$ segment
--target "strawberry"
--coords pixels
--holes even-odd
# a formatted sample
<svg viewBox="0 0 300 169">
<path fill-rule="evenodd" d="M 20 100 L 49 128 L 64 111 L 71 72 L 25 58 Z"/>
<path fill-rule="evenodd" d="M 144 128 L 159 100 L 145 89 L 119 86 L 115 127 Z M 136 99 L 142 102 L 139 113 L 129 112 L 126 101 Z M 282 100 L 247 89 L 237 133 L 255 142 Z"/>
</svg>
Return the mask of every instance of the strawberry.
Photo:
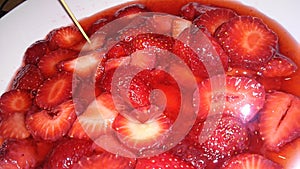
<svg viewBox="0 0 300 169">
<path fill-rule="evenodd" d="M 138 35 L 143 34 L 150 32 L 152 32 L 153 26 L 152 28 L 152 24 L 150 27 L 150 24 L 143 20 L 139 21 L 139 17 L 138 19 L 134 20 L 134 22 L 129 24 L 129 25 L 122 29 L 123 30 L 118 31 L 118 39 L 122 40 L 127 41 L 127 42 L 132 40 L 132 39 Z"/>
<path fill-rule="evenodd" d="M 27 64 L 21 68 L 20 69 L 17 73 L 13 80 L 12 85 L 12 89 L 24 89 L 34 91 L 36 91 L 39 86 L 40 86 L 42 82 L 43 84 L 44 78 L 41 73 L 37 66 L 31 64 Z"/>
<path fill-rule="evenodd" d="M 101 18 L 97 20 L 91 25 L 87 31 L 87 33 L 90 37 L 91 36 L 95 33 L 105 25 L 108 23 L 109 23 L 110 19 L 108 17 L 105 17 Z"/>
<path fill-rule="evenodd" d="M 35 168 L 39 162 L 38 157 L 37 149 L 36 145 L 34 141 L 30 139 L 18 140 L 14 140 L 10 139 L 5 141 L 5 142 L 0 149 L 0 168 L 7 169 L 28 168 Z"/>
<path fill-rule="evenodd" d="M 68 135 L 73 138 L 86 139 L 90 138 L 94 139 L 98 137 L 103 134 L 105 134 L 111 131 L 111 124 L 113 120 L 114 120 L 118 113 L 114 105 L 114 103 L 110 94 L 104 93 L 98 96 L 93 102 L 91 102 L 83 114 L 79 115 L 69 131 Z"/>
<path fill-rule="evenodd" d="M 64 60 L 71 59 L 77 57 L 77 53 L 73 51 L 66 49 L 58 49 L 54 51 L 52 51 L 48 53 L 42 57 L 40 59 L 38 66 L 44 76 L 45 77 L 49 77 L 53 76 L 59 72 L 59 71 L 57 68 L 58 63 Z"/>
<path fill-rule="evenodd" d="M 68 131 L 71 127 L 76 118 L 76 115 L 74 105 L 72 101 L 70 100 L 59 105 L 52 110 L 51 111 L 45 110 L 40 110 L 42 111 L 32 113 L 27 115 L 26 120 L 26 124 L 28 129 L 34 138 L 51 141 L 55 141 L 61 138 L 65 135 L 66 135 Z"/>
<path fill-rule="evenodd" d="M 209 34 L 213 35 L 217 28 L 221 25 L 237 15 L 233 10 L 225 8 L 213 8 L 215 9 L 208 10 L 204 13 L 202 14 L 193 21 L 193 23 L 199 27 L 205 26 L 204 27 L 211 33 Z"/>
<path fill-rule="evenodd" d="M 92 155 L 92 143 L 91 141 L 75 139 L 67 139 L 60 141 L 57 146 L 55 146 L 52 152 L 44 165 L 44 168 L 59 169 L 61 169 L 72 168 L 81 158 L 86 157 Z"/>
<path fill-rule="evenodd" d="M 0 126 L 0 137 L 7 138 L 24 139 L 29 137 L 30 135 L 30 134 L 25 125 L 25 114 L 23 113 L 12 113 L 12 114 L 5 116 L 1 119 Z"/>
<path fill-rule="evenodd" d="M 191 138 L 195 143 L 201 143 L 201 147 L 209 160 L 214 162 L 218 161 L 222 161 L 238 153 L 242 152 L 248 148 L 248 143 L 249 137 L 247 128 L 237 119 L 229 116 L 225 116 L 220 119 L 213 119 L 215 118 L 220 118 L 216 116 L 211 116 L 211 118 L 204 122 L 202 130 L 198 130 L 190 131 L 194 133 Z"/>
<path fill-rule="evenodd" d="M 48 47 L 48 41 L 44 40 L 40 40 L 35 42 L 31 45 L 31 46 L 26 49 L 24 56 L 24 63 L 27 64 L 32 64 L 36 65 L 39 61 L 40 59 L 44 54 L 48 53 L 50 49 Z"/>
<path fill-rule="evenodd" d="M 218 41 L 229 56 L 231 65 L 239 67 L 244 67 L 249 68 L 256 69 L 263 65 L 270 60 L 274 53 L 277 49 L 278 42 L 278 38 L 276 34 L 269 28 L 265 24 L 261 19 L 255 17 L 249 16 L 236 16 L 220 26 L 220 27 L 215 34 L 215 36 Z"/>
<path fill-rule="evenodd" d="M 51 47 L 52 48 L 58 48 L 56 47 L 65 48 L 69 48 L 80 42 L 82 39 L 83 41 L 83 37 L 81 33 L 77 27 L 73 26 L 65 26 L 67 27 L 62 27 L 52 30 L 47 36 L 47 37 L 49 40 L 49 44 Z"/>
<path fill-rule="evenodd" d="M 161 145 L 167 137 L 170 129 L 170 122 L 168 118 L 164 116 L 160 115 L 160 116 L 149 119 L 142 122 L 131 117 L 125 117 L 121 115 L 118 115 L 114 121 L 112 126 L 121 142 L 130 148 L 137 149 L 139 150 L 143 148 L 149 148 L 158 146 L 162 146 Z"/>
<path fill-rule="evenodd" d="M 249 121 L 256 116 L 259 110 L 263 107 L 265 99 L 265 91 L 263 86 L 255 80 L 250 78 L 244 77 L 225 76 L 224 80 L 222 76 L 216 76 L 201 82 L 199 89 L 199 115 L 198 113 L 199 118 L 205 118 L 211 109 L 211 103 L 215 106 L 220 105 L 225 105 L 223 113 L 232 115 L 240 119 L 244 123 Z M 213 92 L 211 86 L 213 81 L 218 83 L 220 85 L 216 85 Z"/>
<path fill-rule="evenodd" d="M 261 155 L 257 154 L 240 154 L 232 158 L 224 163 L 222 169 L 267 169 L 265 168 L 272 169 L 281 169 L 283 168 L 279 165 Z"/>
<path fill-rule="evenodd" d="M 152 157 L 143 158 L 139 158 L 137 161 L 137 163 L 135 169 L 176 169 L 196 169 L 195 167 L 190 164 L 171 154 L 166 152 Z"/>
<path fill-rule="evenodd" d="M 50 109 L 67 100 L 71 98 L 72 86 L 72 75 L 67 73 L 60 73 L 56 75 L 44 81 L 44 82 L 39 88 L 37 92 L 35 100 L 37 105 L 41 108 L 48 109 Z"/>
<path fill-rule="evenodd" d="M 214 7 L 206 5 L 201 4 L 197 2 L 191 2 L 181 7 L 180 12 L 180 16 L 181 16 L 185 19 L 191 21 L 192 21 L 200 15 L 204 13 L 208 10 L 214 9 Z"/>
<path fill-rule="evenodd" d="M 298 138 L 281 148 L 279 152 L 269 151 L 266 152 L 266 157 L 277 163 L 281 165 L 285 168 L 287 169 L 291 169 L 299 167 L 299 161 L 298 161 L 300 153 L 300 139 Z"/>
<path fill-rule="evenodd" d="M 278 151 L 280 147 L 284 146 L 287 143 L 300 136 L 300 126 L 299 122 L 300 118 L 298 114 L 300 107 L 300 98 L 291 94 L 284 93 L 284 92 L 275 91 L 268 94 L 266 98 L 265 106 L 260 113 L 260 117 L 259 122 L 260 132 L 265 143 L 265 147 L 270 150 Z"/>
<path fill-rule="evenodd" d="M 272 78 L 273 77 L 278 77 L 289 76 L 293 74 L 297 69 L 297 65 L 290 59 L 282 54 L 278 53 L 271 59 L 271 60 L 267 62 L 262 71 L 263 76 Z"/>
<path fill-rule="evenodd" d="M 98 155 L 93 155 L 89 157 L 85 157 L 81 159 L 78 163 L 73 166 L 73 169 L 97 169 L 101 168 L 118 169 L 133 169 L 135 165 L 135 160 L 133 159 L 127 158 L 113 154 L 106 152 L 105 152 Z"/>
<path fill-rule="evenodd" d="M 128 56 L 132 53 L 133 53 L 133 49 L 130 43 L 126 41 L 120 41 L 118 42 L 111 47 L 106 54 L 106 58 L 109 59 L 114 58 L 118 58 Z"/>
<path fill-rule="evenodd" d="M 75 58 L 63 61 L 60 63 L 57 66 L 60 71 L 65 71 L 70 72 L 79 77 L 88 77 L 95 73 L 97 67 L 101 60 L 100 55 L 101 57 L 101 53 L 96 52 L 92 52 L 82 56 Z"/>
<path fill-rule="evenodd" d="M 258 76 L 256 79 L 258 82 L 264 86 L 265 91 L 270 92 L 274 90 L 283 90 L 281 89 L 283 85 L 282 84 L 284 81 L 284 77 L 270 77 Z"/>
<path fill-rule="evenodd" d="M 0 99 L 0 109 L 2 113 L 25 113 L 28 111 L 32 104 L 32 98 L 30 94 L 27 90 L 17 89 L 13 90 L 11 90 L 3 94 Z"/>
<path fill-rule="evenodd" d="M 141 50 L 148 49 L 152 47 L 158 48 L 158 49 L 171 51 L 173 47 L 174 41 L 174 39 L 170 37 L 168 37 L 164 35 L 152 33 L 146 33 L 144 34 L 140 34 L 135 37 L 132 41 L 132 45 L 135 50 Z"/>
<path fill-rule="evenodd" d="M 131 15 L 140 13 L 141 12 L 147 12 L 148 10 L 144 5 L 140 4 L 131 4 L 133 5 L 129 5 L 116 11 L 114 15 L 115 18 L 119 18 Z"/>
<path fill-rule="evenodd" d="M 175 18 L 172 22 L 172 37 L 177 38 L 178 38 L 181 33 L 186 29 L 192 26 L 192 22 L 189 21 L 184 19 L 179 18 Z"/>
</svg>

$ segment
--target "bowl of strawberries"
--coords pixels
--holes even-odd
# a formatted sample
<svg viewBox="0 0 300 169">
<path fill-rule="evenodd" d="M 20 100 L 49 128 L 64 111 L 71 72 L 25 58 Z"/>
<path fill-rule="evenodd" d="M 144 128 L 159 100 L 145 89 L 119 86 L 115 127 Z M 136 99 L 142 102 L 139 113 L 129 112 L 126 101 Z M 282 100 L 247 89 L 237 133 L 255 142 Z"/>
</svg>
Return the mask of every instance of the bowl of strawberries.
<svg viewBox="0 0 300 169">
<path fill-rule="evenodd" d="M 300 167 L 298 160 L 300 156 L 300 91 L 298 86 L 300 81 L 300 60 L 299 39 L 294 39 L 298 32 L 292 29 L 290 34 L 284 26 L 295 23 L 279 23 L 260 11 L 271 11 L 262 2 L 208 1 L 197 0 L 193 1 L 155 1 L 149 0 L 126 1 L 76 2 L 69 2 L 74 12 L 80 15 L 79 21 L 90 41 L 86 40 L 80 31 L 69 19 L 58 2 L 27 2 L 2 19 L 4 34 L 13 19 L 21 17 L 18 11 L 27 11 L 31 5 L 42 5 L 40 10 L 51 7 L 58 7 L 44 15 L 40 22 L 34 20 L 25 30 L 18 32 L 5 41 L 1 40 L 3 47 L 3 55 L 15 57 L 3 59 L 4 66 L 1 78 L 0 117 L 0 168 L 35 168 L 39 169 L 70 168 L 80 169 L 85 168 L 134 169 L 160 168 L 225 169 L 246 168 L 295 169 Z M 15 51 L 11 51 L 11 46 L 18 38 L 26 40 L 15 43 Z M 29 17 L 37 17 L 35 12 L 31 12 Z M 11 42 L 8 50 L 7 42 Z"/>
</svg>

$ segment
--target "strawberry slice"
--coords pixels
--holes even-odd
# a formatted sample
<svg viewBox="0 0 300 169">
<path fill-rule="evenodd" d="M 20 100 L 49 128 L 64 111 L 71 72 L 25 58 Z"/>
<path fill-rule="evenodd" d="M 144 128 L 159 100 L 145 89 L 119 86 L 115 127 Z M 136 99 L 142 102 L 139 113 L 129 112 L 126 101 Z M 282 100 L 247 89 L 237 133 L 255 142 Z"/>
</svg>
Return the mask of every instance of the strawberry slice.
<svg viewBox="0 0 300 169">
<path fill-rule="evenodd" d="M 30 108 L 32 104 L 32 98 L 30 94 L 27 90 L 17 89 L 15 90 L 11 90 L 3 94 L 0 99 L 0 109 L 2 113 L 23 113 L 27 112 Z"/>
<path fill-rule="evenodd" d="M 206 154 L 209 160 L 214 162 L 219 161 L 219 162 L 232 156 L 238 153 L 240 153 L 247 149 L 249 144 L 249 137 L 247 128 L 236 118 L 228 116 L 225 116 L 220 119 L 214 119 L 219 117 L 212 117 L 203 123 L 203 129 L 198 128 L 194 128 L 191 132 L 190 137 L 195 143 L 201 143 L 201 147 Z M 216 128 L 213 127 L 217 124 Z M 216 120 L 218 121 L 215 125 Z"/>
<path fill-rule="evenodd" d="M 171 51 L 173 46 L 174 42 L 173 38 L 165 36 L 165 35 L 158 34 L 152 33 L 146 33 L 144 34 L 140 34 L 135 37 L 132 41 L 132 45 L 135 50 L 142 50 L 153 47 L 158 48 L 163 50 L 167 50 Z"/>
<path fill-rule="evenodd" d="M 44 165 L 44 168 L 59 169 L 61 169 L 72 168 L 81 158 L 92 155 L 92 143 L 91 141 L 75 139 L 67 139 L 60 141 L 56 147 L 55 147 Z"/>
<path fill-rule="evenodd" d="M 59 49 L 48 53 L 42 57 L 41 58 L 39 64 L 38 62 L 38 66 L 45 78 L 46 77 L 50 77 L 58 73 L 59 71 L 57 68 L 58 63 L 65 60 L 71 59 L 77 57 L 77 53 L 73 51 L 65 49 Z"/>
<path fill-rule="evenodd" d="M 277 35 L 270 29 L 264 23 L 261 19 L 255 17 L 249 16 L 236 16 L 227 22 L 221 25 L 217 32 L 215 33 L 215 37 L 229 56 L 231 65 L 239 67 L 244 67 L 249 68 L 256 69 L 263 65 L 270 60 L 274 53 L 277 49 L 278 39 Z"/>
<path fill-rule="evenodd" d="M 272 78 L 275 77 L 280 77 L 289 76 L 293 74 L 297 69 L 297 65 L 290 59 L 282 54 L 278 53 L 267 63 L 266 64 L 263 68 L 262 72 L 263 76 Z"/>
<path fill-rule="evenodd" d="M 73 166 L 73 169 L 98 169 L 103 167 L 104 165 L 106 168 L 113 169 L 133 169 L 137 160 L 133 159 L 127 158 L 106 152 L 105 152 L 98 155 L 93 155 L 89 157 L 83 157 L 78 163 Z"/>
<path fill-rule="evenodd" d="M 28 65 L 23 66 L 17 73 L 13 80 L 12 85 L 12 89 L 24 89 L 34 91 L 36 91 L 42 83 L 43 83 L 44 79 L 40 70 L 37 66 L 30 64 L 26 64 Z"/>
<path fill-rule="evenodd" d="M 158 169 L 196 169 L 195 167 L 190 164 L 171 154 L 166 152 L 152 157 L 144 158 L 139 158 L 137 161 L 137 163 L 135 169 Z"/>
<path fill-rule="evenodd" d="M 111 131 L 112 121 L 114 120 L 118 113 L 115 108 L 114 103 L 110 94 L 104 93 L 103 93 L 96 98 L 96 100 L 89 104 L 89 105 L 83 114 L 79 115 L 70 130 L 68 134 L 69 136 L 73 138 L 84 139 L 95 139 L 100 136 L 100 135 L 105 134 Z"/>
<path fill-rule="evenodd" d="M 90 37 L 91 36 L 95 33 L 101 28 L 108 23 L 109 23 L 110 19 L 108 17 L 105 17 L 101 18 L 97 20 L 91 25 L 87 31 L 87 33 Z"/>
<path fill-rule="evenodd" d="M 214 7 L 206 5 L 201 4 L 197 2 L 190 2 L 185 5 L 181 7 L 180 11 L 180 15 L 185 19 L 192 21 L 200 15 L 204 13 L 208 10 L 214 9 Z"/>
<path fill-rule="evenodd" d="M 61 73 L 44 81 L 44 83 L 39 87 L 35 100 L 37 105 L 41 108 L 46 109 L 50 109 L 67 100 L 72 97 L 71 91 L 72 93 L 72 75 L 67 73 Z"/>
<path fill-rule="evenodd" d="M 267 95 L 265 104 L 264 108 L 260 111 L 260 122 L 259 126 L 260 128 L 260 132 L 265 143 L 265 145 L 269 150 L 273 150 L 278 151 L 280 147 L 284 146 L 287 143 L 300 136 L 300 122 L 299 124 L 300 119 L 299 115 L 300 105 L 300 98 L 296 96 L 282 92 L 276 91 Z"/>
<path fill-rule="evenodd" d="M 297 139 L 287 144 L 286 146 L 282 147 L 279 152 L 269 151 L 267 151 L 266 156 L 267 157 L 273 161 L 283 166 L 284 168 L 289 169 L 295 169 L 299 167 L 299 159 L 298 161 L 300 154 L 300 138 L 297 138 Z"/>
<path fill-rule="evenodd" d="M 53 111 L 41 110 L 42 111 L 32 113 L 27 115 L 26 120 L 26 124 L 28 129 L 34 138 L 41 139 L 51 141 L 55 141 L 61 138 L 65 135 L 66 135 L 68 131 L 71 127 L 76 118 L 76 115 L 74 105 L 72 101 L 70 100 L 59 105 L 52 110 Z"/>
<path fill-rule="evenodd" d="M 115 18 L 119 18 L 131 15 L 136 14 L 143 12 L 147 12 L 149 10 L 142 4 L 131 4 L 133 5 L 129 5 L 116 11 L 114 15 Z"/>
<path fill-rule="evenodd" d="M 58 48 L 56 47 L 65 48 L 69 48 L 83 40 L 83 37 L 81 33 L 77 27 L 73 26 L 65 26 L 67 27 L 62 27 L 52 30 L 47 36 L 47 37 L 49 40 L 49 44 L 51 47 L 52 48 Z"/>
<path fill-rule="evenodd" d="M 236 12 L 230 9 L 224 8 L 213 8 L 215 9 L 208 10 L 204 13 L 202 14 L 193 21 L 194 24 L 200 27 L 204 26 L 211 34 L 212 35 L 213 35 L 217 28 L 224 23 L 228 21 L 232 18 L 236 16 L 237 16 Z"/>
<path fill-rule="evenodd" d="M 144 148 L 149 148 L 161 145 L 168 135 L 171 126 L 170 121 L 167 117 L 163 116 L 161 116 L 147 120 L 143 122 L 137 120 L 131 117 L 126 118 L 122 115 L 118 115 L 114 121 L 112 126 L 116 133 L 119 139 L 122 143 L 130 148 L 141 150 L 139 149 Z"/>
<path fill-rule="evenodd" d="M 205 118 L 211 109 L 211 104 L 218 105 L 223 104 L 225 105 L 224 112 L 226 114 L 232 115 L 240 119 L 244 123 L 248 122 L 255 117 L 259 110 L 263 107 L 265 99 L 265 91 L 263 86 L 255 80 L 247 77 L 237 77 L 231 76 L 233 77 L 227 76 L 225 78 L 225 82 L 219 81 L 222 80 L 221 76 L 216 76 L 206 80 L 201 83 L 199 89 L 199 97 L 200 95 L 199 104 L 199 115 L 198 113 L 199 118 Z M 221 83 L 225 83 L 224 92 L 221 87 L 216 89 L 215 88 L 213 92 L 211 86 L 213 81 L 217 82 L 218 81 Z M 224 97 L 224 100 L 220 99 L 220 97 Z"/>
<path fill-rule="evenodd" d="M 44 40 L 39 40 L 34 43 L 29 47 L 26 50 L 24 56 L 24 63 L 27 64 L 32 64 L 36 65 L 39 61 L 41 57 L 45 54 L 49 52 L 50 49 L 48 47 L 48 41 Z"/>
<path fill-rule="evenodd" d="M 272 169 L 282 169 L 282 167 L 281 166 L 266 158 L 261 155 L 257 154 L 240 154 L 225 162 L 222 168 L 223 169 L 267 169 L 265 168 Z"/>
<path fill-rule="evenodd" d="M 30 135 L 30 134 L 25 125 L 25 114 L 23 113 L 13 113 L 9 115 L 2 117 L 0 124 L 0 137 L 7 138 L 24 139 L 29 137 Z"/>
<path fill-rule="evenodd" d="M 0 155 L 0 164 L 1 168 L 6 169 L 29 168 L 35 168 L 38 164 L 40 162 L 38 158 L 37 149 L 36 145 L 34 141 L 30 139 L 17 140 L 9 139 L 10 140 L 6 140 L 0 149 L 1 154 Z"/>
</svg>

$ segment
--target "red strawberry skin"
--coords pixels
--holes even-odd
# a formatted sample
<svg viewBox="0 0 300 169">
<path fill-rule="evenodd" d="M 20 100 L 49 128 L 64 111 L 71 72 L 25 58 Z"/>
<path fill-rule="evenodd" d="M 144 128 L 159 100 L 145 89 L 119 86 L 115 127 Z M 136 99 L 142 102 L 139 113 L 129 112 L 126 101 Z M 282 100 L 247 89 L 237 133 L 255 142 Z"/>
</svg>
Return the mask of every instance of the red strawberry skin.
<svg viewBox="0 0 300 169">
<path fill-rule="evenodd" d="M 50 48 L 54 49 L 58 47 L 63 48 L 69 48 L 75 45 L 81 41 L 82 39 L 83 41 L 83 37 L 81 33 L 77 27 L 73 26 L 65 26 L 67 27 L 62 27 L 52 30 L 47 36 L 47 37 L 49 41 Z"/>
<path fill-rule="evenodd" d="M 116 11 L 114 15 L 115 18 L 118 18 L 131 15 L 140 13 L 141 12 L 146 12 L 148 11 L 144 5 L 140 4 L 131 4 L 133 5 L 129 5 Z"/>
<path fill-rule="evenodd" d="M 255 17 L 247 16 L 238 16 L 233 18 L 227 22 L 221 25 L 217 32 L 215 34 L 216 38 L 223 48 L 227 53 L 230 59 L 230 64 L 235 67 L 244 67 L 248 68 L 257 69 L 262 66 L 271 59 L 277 49 L 278 38 L 276 34 L 270 29 L 264 23 L 261 19 Z"/>
<path fill-rule="evenodd" d="M 3 94 L 0 99 L 0 111 L 3 113 L 23 113 L 27 112 L 30 108 L 32 104 L 32 97 L 30 93 L 29 94 L 27 90 L 21 90 L 17 89 L 15 90 L 11 90 Z"/>
<path fill-rule="evenodd" d="M 24 63 L 27 64 L 32 64 L 36 65 L 39 61 L 41 57 L 45 54 L 49 52 L 50 49 L 48 47 L 48 41 L 44 40 L 39 40 L 34 43 L 25 51 L 24 58 Z"/>
<path fill-rule="evenodd" d="M 167 152 L 151 157 L 145 158 L 141 158 L 137 160 L 137 163 L 135 169 L 176 169 L 196 169 L 195 167 L 190 164 L 171 154 Z"/>
<path fill-rule="evenodd" d="M 44 166 L 45 169 L 63 169 L 72 168 L 72 166 L 76 163 L 83 157 L 92 155 L 92 143 L 91 141 L 75 139 L 67 139 L 60 141 L 60 143 L 55 147 L 54 147 L 53 151 L 48 158 Z"/>
</svg>

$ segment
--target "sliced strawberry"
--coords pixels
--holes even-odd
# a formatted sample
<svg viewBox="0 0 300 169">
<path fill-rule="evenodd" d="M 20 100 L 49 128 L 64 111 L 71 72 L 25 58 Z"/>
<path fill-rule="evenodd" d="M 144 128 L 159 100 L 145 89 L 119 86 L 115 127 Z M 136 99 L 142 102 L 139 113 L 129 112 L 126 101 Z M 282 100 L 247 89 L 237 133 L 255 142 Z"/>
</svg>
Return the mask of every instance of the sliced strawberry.
<svg viewBox="0 0 300 169">
<path fill-rule="evenodd" d="M 244 77 L 233 77 L 226 76 L 224 82 L 221 76 L 216 76 L 206 80 L 202 82 L 199 88 L 199 94 L 200 98 L 199 107 L 199 115 L 198 113 L 199 118 L 204 118 L 210 112 L 212 103 L 216 106 L 219 105 L 225 105 L 224 109 L 224 113 L 232 115 L 240 119 L 244 123 L 248 122 L 254 117 L 255 117 L 259 110 L 263 107 L 265 99 L 265 91 L 263 86 L 255 80 L 250 78 Z M 215 87 L 213 92 L 211 86 L 213 81 L 219 83 L 220 85 Z M 222 83 L 224 83 L 224 88 L 222 88 Z"/>
<path fill-rule="evenodd" d="M 252 70 L 243 68 L 235 67 L 229 67 L 226 73 L 226 75 L 231 76 L 243 76 L 251 78 L 255 78 L 256 77 L 256 73 L 258 72 Z"/>
<path fill-rule="evenodd" d="M 81 159 L 78 163 L 73 166 L 73 169 L 98 169 L 103 167 L 111 169 L 133 169 L 135 165 L 135 162 L 136 160 L 120 156 L 106 152 L 103 153 L 98 155 L 93 155 L 89 157 L 85 157 Z"/>
<path fill-rule="evenodd" d="M 79 57 L 77 58 L 66 60 L 59 63 L 57 67 L 58 67 L 60 71 L 65 71 L 70 72 L 79 77 L 88 77 L 94 74 L 95 72 L 97 67 L 101 60 L 100 58 L 101 54 L 97 52 L 93 52 Z"/>
<path fill-rule="evenodd" d="M 36 145 L 34 141 L 30 139 L 25 139 L 23 140 L 6 140 L 5 142 L 0 149 L 0 164 L 1 168 L 9 169 L 26 168 L 35 168 L 39 162 L 38 159 L 37 149 Z"/>
<path fill-rule="evenodd" d="M 24 56 L 24 63 L 27 64 L 32 64 L 36 65 L 39 61 L 41 57 L 45 54 L 49 52 L 48 43 L 48 41 L 44 40 L 39 40 L 34 43 L 29 47 L 26 50 Z"/>
<path fill-rule="evenodd" d="M 61 138 L 67 134 L 72 125 L 76 118 L 76 115 L 74 105 L 72 101 L 68 101 L 59 105 L 52 110 L 51 111 L 43 110 L 36 112 L 27 115 L 26 120 L 26 124 L 28 129 L 34 138 L 52 141 L 55 141 Z"/>
<path fill-rule="evenodd" d="M 285 168 L 288 169 L 292 169 L 297 168 L 299 167 L 299 163 L 300 147 L 300 138 L 297 138 L 297 139 L 289 143 L 283 147 L 282 148 L 279 152 L 269 151 L 266 153 L 266 157 L 277 163 L 281 165 Z"/>
<path fill-rule="evenodd" d="M 41 108 L 46 109 L 50 109 L 67 100 L 72 97 L 71 91 L 72 93 L 72 75 L 67 73 L 60 73 L 44 81 L 44 82 L 39 88 L 37 92 L 36 99 L 36 104 Z"/>
<path fill-rule="evenodd" d="M 284 81 L 284 77 L 268 77 L 260 76 L 256 78 L 257 81 L 264 86 L 265 91 L 270 92 L 276 90 L 283 90 L 281 89 L 283 85 L 282 85 L 285 80 Z"/>
<path fill-rule="evenodd" d="M 147 32 L 152 32 L 153 27 L 151 27 L 152 25 L 143 20 L 141 21 L 137 19 L 134 23 L 129 24 L 129 25 L 118 32 L 118 39 L 126 41 L 130 41 L 135 37 L 140 34 L 149 33 Z"/>
<path fill-rule="evenodd" d="M 87 31 L 87 33 L 90 37 L 91 36 L 101 28 L 108 23 L 109 23 L 109 19 L 110 20 L 108 17 L 105 17 L 101 18 L 95 21 L 90 27 Z"/>
<path fill-rule="evenodd" d="M 206 154 L 208 159 L 214 162 L 219 162 L 224 160 L 238 153 L 242 152 L 248 148 L 249 141 L 249 137 L 247 128 L 237 119 L 233 117 L 227 116 L 223 117 L 220 119 L 213 119 L 219 117 L 215 117 L 211 116 L 211 118 L 204 122 L 202 130 L 198 129 L 199 130 L 193 130 L 194 134 L 189 136 L 198 136 L 190 139 L 194 140 L 197 143 L 202 142 L 201 146 Z"/>
<path fill-rule="evenodd" d="M 125 56 L 129 56 L 134 51 L 130 43 L 125 41 L 120 41 L 118 42 L 109 49 L 106 55 L 107 59 L 116 58 L 124 57 Z"/>
<path fill-rule="evenodd" d="M 160 116 L 155 118 L 150 119 L 144 122 L 141 122 L 131 117 L 126 118 L 122 115 L 118 115 L 114 121 L 112 126 L 113 128 L 116 132 L 118 137 L 122 143 L 130 148 L 141 150 L 139 149 L 144 148 L 149 148 L 161 145 L 168 135 L 170 128 L 170 122 L 168 118 L 164 116 Z"/>
<path fill-rule="evenodd" d="M 151 157 L 145 158 L 141 158 L 137 160 L 137 163 L 135 169 L 144 169 L 148 168 L 155 169 L 196 169 L 195 167 L 188 163 L 173 155 L 169 153 L 164 153 Z"/>
<path fill-rule="evenodd" d="M 201 3 L 195 2 L 190 2 L 183 6 L 180 10 L 180 15 L 185 19 L 192 21 L 197 17 L 202 14 L 206 12 L 208 10 L 214 9 L 214 7 L 200 4 Z"/>
<path fill-rule="evenodd" d="M 67 139 L 60 141 L 58 145 L 54 147 L 53 151 L 48 158 L 43 168 L 59 169 L 63 169 L 72 168 L 81 158 L 86 157 L 92 155 L 92 143 L 91 141 L 75 139 Z"/>
<path fill-rule="evenodd" d="M 300 109 L 300 98 L 296 96 L 282 92 L 276 91 L 267 95 L 265 104 L 264 108 L 260 111 L 260 122 L 259 126 L 260 128 L 260 132 L 265 143 L 265 145 L 269 150 L 273 150 L 278 151 L 280 147 L 284 146 L 287 143 L 300 136 L 300 118 L 298 113 Z"/>
<path fill-rule="evenodd" d="M 264 23 L 261 19 L 255 17 L 249 16 L 238 16 L 233 18 L 227 22 L 221 25 L 215 35 L 218 41 L 229 56 L 231 65 L 239 67 L 244 67 L 249 68 L 256 69 L 265 64 L 272 57 L 274 53 L 277 49 L 278 39 L 277 35 L 270 29 Z"/>
<path fill-rule="evenodd" d="M 14 89 L 16 90 L 11 90 L 3 94 L 0 99 L 0 109 L 2 113 L 23 113 L 27 112 L 30 108 L 32 104 L 32 97 L 30 93 L 29 94 L 27 90 L 18 89 Z"/>
<path fill-rule="evenodd" d="M 12 89 L 25 89 L 27 90 L 36 91 L 44 80 L 44 78 L 41 73 L 37 66 L 31 64 L 27 64 L 19 70 L 13 80 L 12 85 Z"/>
<path fill-rule="evenodd" d="M 177 38 L 185 29 L 189 28 L 192 24 L 193 23 L 187 20 L 176 18 L 172 21 L 172 37 Z"/>
<path fill-rule="evenodd" d="M 266 64 L 263 68 L 262 72 L 263 76 L 268 77 L 280 77 L 289 76 L 293 74 L 297 70 L 297 66 L 293 61 L 282 54 L 278 53 L 267 63 Z"/>
<path fill-rule="evenodd" d="M 148 22 L 150 21 L 151 22 L 146 25 L 150 25 L 154 28 L 155 32 L 158 32 L 162 34 L 169 35 L 172 33 L 172 27 L 174 18 L 167 15 L 154 14 L 150 20 Z"/>
<path fill-rule="evenodd" d="M 165 35 L 150 33 L 146 33 L 144 34 L 140 34 L 135 37 L 132 41 L 132 45 L 135 50 L 142 50 L 153 47 L 160 49 L 165 50 L 171 51 L 173 47 L 174 43 L 174 42 L 173 38 L 165 36 Z"/>
<path fill-rule="evenodd" d="M 65 49 L 60 49 L 50 52 L 42 57 L 41 58 L 39 64 L 38 62 L 38 66 L 44 76 L 45 77 L 49 77 L 53 76 L 59 72 L 57 66 L 59 62 L 77 57 L 77 53 L 73 51 Z"/>
<path fill-rule="evenodd" d="M 131 15 L 140 13 L 141 12 L 147 12 L 148 10 L 144 5 L 140 4 L 131 4 L 133 5 L 129 5 L 116 11 L 114 15 L 116 19 L 117 18 L 118 18 Z"/>
<path fill-rule="evenodd" d="M 4 138 L 8 138 L 23 139 L 27 138 L 31 135 L 30 134 L 25 125 L 25 114 L 23 113 L 13 113 L 13 114 L 6 116 L 5 116 L 1 119 L 0 126 L 0 136 Z"/>
<path fill-rule="evenodd" d="M 257 154 L 240 154 L 225 162 L 222 168 L 223 169 L 267 169 L 265 168 L 272 169 L 281 169 L 283 168 L 279 165 L 261 155 Z"/>
<path fill-rule="evenodd" d="M 213 35 L 217 28 L 221 25 L 237 15 L 233 10 L 225 8 L 214 8 L 210 10 L 208 10 L 202 14 L 193 21 L 194 24 L 200 27 L 203 26 Z"/>
<path fill-rule="evenodd" d="M 51 47 L 54 48 L 57 46 L 63 48 L 69 48 L 83 40 L 83 37 L 81 33 L 77 27 L 73 26 L 68 26 L 64 27 L 61 27 L 53 30 L 47 35 Z"/>
<path fill-rule="evenodd" d="M 100 135 L 105 134 L 111 131 L 112 122 L 118 114 L 118 113 L 116 109 L 111 95 L 105 93 L 100 95 L 96 98 L 96 100 L 89 104 L 89 105 L 83 114 L 79 115 L 70 130 L 68 134 L 71 137 L 82 139 L 95 139 L 100 136 Z"/>
<path fill-rule="evenodd" d="M 149 51 L 139 50 L 141 51 L 137 51 L 131 54 L 130 59 L 130 65 L 143 69 L 151 69 L 155 67 L 156 61 L 156 55 L 150 51 Z"/>
</svg>

